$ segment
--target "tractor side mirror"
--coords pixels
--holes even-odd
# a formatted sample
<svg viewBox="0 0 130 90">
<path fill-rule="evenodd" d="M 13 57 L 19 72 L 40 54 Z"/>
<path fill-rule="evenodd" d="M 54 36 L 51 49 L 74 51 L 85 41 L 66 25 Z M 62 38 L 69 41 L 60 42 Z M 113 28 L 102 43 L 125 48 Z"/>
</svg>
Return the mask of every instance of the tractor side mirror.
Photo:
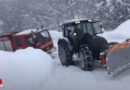
<svg viewBox="0 0 130 90">
<path fill-rule="evenodd" d="M 104 33 L 104 30 L 103 25 L 104 24 L 100 23 L 101 32 L 99 33 Z"/>
<path fill-rule="evenodd" d="M 69 30 L 68 28 L 68 34 L 72 33 L 71 32 L 70 28 Z"/>
<path fill-rule="evenodd" d="M 103 26 L 101 22 L 100 24 L 100 28 L 103 28 Z"/>
<path fill-rule="evenodd" d="M 104 33 L 104 29 L 102 23 L 101 23 L 99 24 L 98 24 L 95 26 L 96 30 L 96 34 L 99 34 Z"/>
</svg>

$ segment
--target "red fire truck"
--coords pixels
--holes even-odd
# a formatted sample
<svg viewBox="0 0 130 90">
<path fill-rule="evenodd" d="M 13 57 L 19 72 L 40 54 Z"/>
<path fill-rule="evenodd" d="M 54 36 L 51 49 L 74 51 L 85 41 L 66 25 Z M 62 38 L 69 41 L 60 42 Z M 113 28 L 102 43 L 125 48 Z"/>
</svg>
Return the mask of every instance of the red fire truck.
<svg viewBox="0 0 130 90">
<path fill-rule="evenodd" d="M 41 30 L 35 29 L 31 29 L 33 30 L 27 30 L 20 32 L 15 32 L 7 33 L 0 35 L 0 50 L 9 51 L 14 51 L 18 49 L 24 49 L 28 47 L 32 47 L 42 49 L 44 51 L 49 52 L 47 53 L 51 53 L 55 50 L 52 39 L 50 35 L 50 34 L 47 29 Z"/>
</svg>

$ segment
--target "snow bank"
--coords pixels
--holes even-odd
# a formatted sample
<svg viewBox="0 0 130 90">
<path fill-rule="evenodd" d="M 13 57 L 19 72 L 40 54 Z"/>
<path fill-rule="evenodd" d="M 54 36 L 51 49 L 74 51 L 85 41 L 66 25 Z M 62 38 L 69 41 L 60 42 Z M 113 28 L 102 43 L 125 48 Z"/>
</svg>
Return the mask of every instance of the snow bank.
<svg viewBox="0 0 130 90">
<path fill-rule="evenodd" d="M 52 64 L 53 62 L 50 56 L 44 52 L 38 49 L 28 48 L 24 50 L 19 50 L 15 52 L 10 52 L 0 51 L 0 78 L 2 78 L 5 86 L 5 89 L 13 89 L 20 90 L 18 89 L 36 90 L 37 87 L 38 89 L 41 84 L 46 82 L 46 78 L 49 74 L 52 69 Z"/>
<path fill-rule="evenodd" d="M 120 42 L 120 43 L 124 41 L 129 38 L 130 38 L 130 20 L 128 20 L 122 24 L 116 29 L 112 31 L 101 34 L 99 35 L 105 37 L 108 41 L 109 42 Z"/>
</svg>

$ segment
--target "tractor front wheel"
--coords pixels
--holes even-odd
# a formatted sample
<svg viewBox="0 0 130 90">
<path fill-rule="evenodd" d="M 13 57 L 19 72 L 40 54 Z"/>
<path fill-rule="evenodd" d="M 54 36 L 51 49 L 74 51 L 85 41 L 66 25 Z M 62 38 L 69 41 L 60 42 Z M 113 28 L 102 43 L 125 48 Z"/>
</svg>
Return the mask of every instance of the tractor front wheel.
<svg viewBox="0 0 130 90">
<path fill-rule="evenodd" d="M 87 48 L 81 48 L 79 52 L 80 61 L 79 62 L 80 68 L 85 71 L 90 71 L 94 69 L 94 61 L 92 57 L 91 51 Z"/>
</svg>

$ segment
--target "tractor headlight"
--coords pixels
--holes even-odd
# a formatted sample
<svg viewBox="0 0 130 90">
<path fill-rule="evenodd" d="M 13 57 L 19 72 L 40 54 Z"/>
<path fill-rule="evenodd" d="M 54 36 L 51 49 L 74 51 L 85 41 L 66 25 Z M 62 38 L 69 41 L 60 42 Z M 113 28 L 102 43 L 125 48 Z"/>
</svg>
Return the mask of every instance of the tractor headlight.
<svg viewBox="0 0 130 90">
<path fill-rule="evenodd" d="M 79 24 L 80 24 L 80 21 L 77 21 L 74 23 Z"/>
</svg>

